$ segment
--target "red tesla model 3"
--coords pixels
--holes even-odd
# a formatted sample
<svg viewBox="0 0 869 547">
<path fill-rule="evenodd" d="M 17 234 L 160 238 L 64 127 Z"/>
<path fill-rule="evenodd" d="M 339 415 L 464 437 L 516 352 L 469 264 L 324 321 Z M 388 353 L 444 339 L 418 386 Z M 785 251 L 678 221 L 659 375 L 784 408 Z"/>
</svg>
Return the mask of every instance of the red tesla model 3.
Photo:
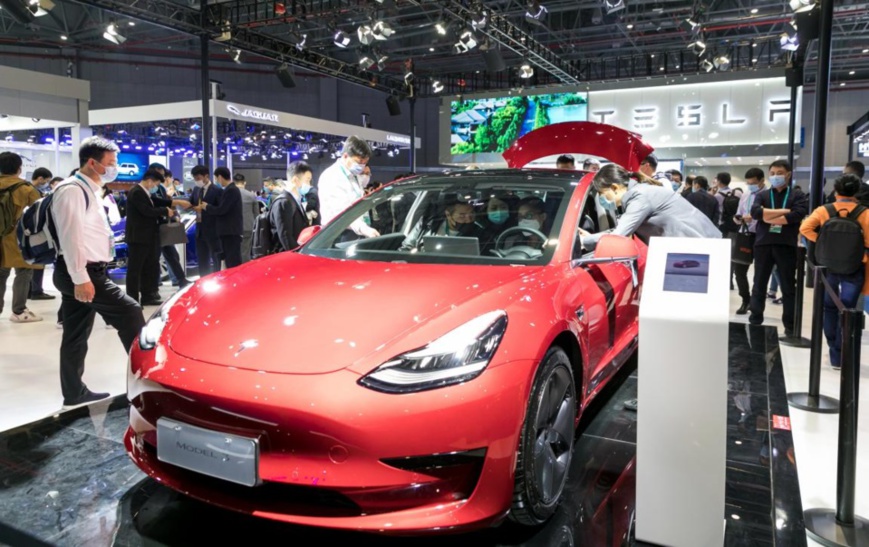
<svg viewBox="0 0 869 547">
<path fill-rule="evenodd" d="M 273 255 L 205 278 L 178 292 L 149 320 L 132 352 L 127 388 L 132 410 L 124 444 L 133 460 L 143 471 L 170 487 L 204 501 L 251 514 L 299 524 L 400 534 L 452 531 L 489 526 L 507 517 L 530 526 L 545 521 L 557 508 L 570 463 L 576 423 L 585 406 L 636 348 L 638 301 L 646 251 L 642 241 L 605 236 L 592 254 L 581 249 L 577 227 L 596 232 L 611 228 L 616 220 L 600 205 L 590 183 L 594 173 L 507 168 L 421 176 L 395 183 L 357 202 L 294 252 Z M 552 125 L 521 138 L 505 156 L 513 167 L 556 152 L 583 150 L 635 168 L 650 149 L 633 134 L 598 123 Z M 351 227 L 359 221 L 378 225 L 382 236 L 358 240 Z"/>
</svg>

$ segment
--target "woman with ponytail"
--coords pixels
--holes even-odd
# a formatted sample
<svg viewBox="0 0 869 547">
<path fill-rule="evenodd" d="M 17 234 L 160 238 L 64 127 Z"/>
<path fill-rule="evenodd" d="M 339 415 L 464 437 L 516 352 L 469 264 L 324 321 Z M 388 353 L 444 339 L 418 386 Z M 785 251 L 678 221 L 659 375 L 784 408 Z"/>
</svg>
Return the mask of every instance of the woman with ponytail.
<svg viewBox="0 0 869 547">
<path fill-rule="evenodd" d="M 641 173 L 628 171 L 615 164 L 606 164 L 594 177 L 593 186 L 600 204 L 616 216 L 621 212 L 616 228 L 610 232 L 614 234 L 629 237 L 636 233 L 646 244 L 651 236 L 674 237 L 701 237 L 721 239 L 721 232 L 709 219 L 680 195 L 665 187 L 659 182 Z M 580 232 L 583 248 L 593 249 L 602 234 L 591 234 L 580 228 Z"/>
</svg>

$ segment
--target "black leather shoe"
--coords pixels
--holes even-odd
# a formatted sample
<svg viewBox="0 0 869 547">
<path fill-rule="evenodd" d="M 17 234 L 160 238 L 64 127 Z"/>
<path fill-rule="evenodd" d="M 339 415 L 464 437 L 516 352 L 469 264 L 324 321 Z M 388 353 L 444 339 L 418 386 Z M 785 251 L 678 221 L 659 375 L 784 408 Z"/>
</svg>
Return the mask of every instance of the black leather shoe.
<svg viewBox="0 0 869 547">
<path fill-rule="evenodd" d="M 43 292 L 41 293 L 31 294 L 28 298 L 31 300 L 53 300 L 57 298 L 53 295 Z"/>
<path fill-rule="evenodd" d="M 71 401 L 65 399 L 63 405 L 63 409 L 67 410 L 84 406 L 99 401 L 110 398 L 110 393 L 98 393 L 87 391 L 88 392 L 75 400 Z"/>
<path fill-rule="evenodd" d="M 736 312 L 737 315 L 744 315 L 748 313 L 749 307 L 749 302 L 743 301 L 742 305 L 740 306 Z"/>
<path fill-rule="evenodd" d="M 163 304 L 163 303 L 162 299 L 156 298 L 158 299 L 146 299 L 141 302 L 142 307 L 143 306 L 158 306 Z"/>
</svg>

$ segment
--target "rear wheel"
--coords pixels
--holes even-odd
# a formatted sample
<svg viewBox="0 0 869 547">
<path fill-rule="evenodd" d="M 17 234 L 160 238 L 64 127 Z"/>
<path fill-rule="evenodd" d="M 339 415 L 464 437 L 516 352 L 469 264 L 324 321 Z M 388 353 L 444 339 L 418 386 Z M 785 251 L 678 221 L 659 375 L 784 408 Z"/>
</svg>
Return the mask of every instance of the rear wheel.
<svg viewBox="0 0 869 547">
<path fill-rule="evenodd" d="M 526 525 L 537 525 L 543 523 L 555 512 L 565 485 L 572 456 L 575 433 L 576 393 L 571 364 L 565 352 L 559 346 L 548 349 L 537 371 L 531 391 L 518 449 L 513 498 L 510 517 L 515 522 Z"/>
</svg>

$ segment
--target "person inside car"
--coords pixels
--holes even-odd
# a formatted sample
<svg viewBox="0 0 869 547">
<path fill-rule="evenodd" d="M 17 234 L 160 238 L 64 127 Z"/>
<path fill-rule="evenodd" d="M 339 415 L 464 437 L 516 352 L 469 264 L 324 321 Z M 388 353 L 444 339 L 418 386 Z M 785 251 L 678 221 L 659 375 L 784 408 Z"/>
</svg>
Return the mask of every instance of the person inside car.
<svg viewBox="0 0 869 547">
<path fill-rule="evenodd" d="M 533 196 L 528 196 L 520 200 L 518 208 L 518 228 L 528 228 L 529 232 L 517 232 L 507 236 L 503 248 L 508 249 L 521 246 L 526 247 L 530 247 L 538 250 L 542 248 L 545 240 L 540 238 L 540 233 L 545 235 L 548 230 L 546 224 L 547 216 L 545 210 L 544 202 L 540 198 Z"/>
<path fill-rule="evenodd" d="M 475 221 L 475 216 L 473 204 L 453 198 L 448 201 L 444 207 L 442 216 L 435 214 L 428 218 L 424 216 L 405 239 L 398 250 L 403 251 L 409 251 L 413 249 L 420 249 L 424 236 L 475 237 L 480 238 L 483 234 L 483 227 Z"/>
</svg>

